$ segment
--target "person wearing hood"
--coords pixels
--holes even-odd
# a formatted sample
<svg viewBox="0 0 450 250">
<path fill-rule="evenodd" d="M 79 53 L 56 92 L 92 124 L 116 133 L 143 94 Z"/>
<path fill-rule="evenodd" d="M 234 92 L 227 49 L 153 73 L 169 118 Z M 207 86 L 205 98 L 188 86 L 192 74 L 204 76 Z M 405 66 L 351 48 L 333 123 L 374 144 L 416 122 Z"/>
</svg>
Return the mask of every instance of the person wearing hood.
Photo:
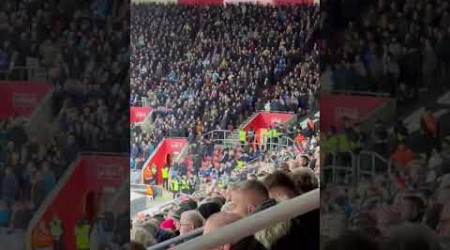
<svg viewBox="0 0 450 250">
<path fill-rule="evenodd" d="M 205 235 L 214 231 L 221 227 L 222 227 L 235 222 L 243 218 L 239 215 L 234 213 L 226 212 L 220 212 L 211 216 L 205 223 L 203 234 Z M 235 242 L 231 242 L 213 249 L 211 250 L 268 250 L 252 236 L 249 236 L 242 239 L 236 239 Z"/>
</svg>

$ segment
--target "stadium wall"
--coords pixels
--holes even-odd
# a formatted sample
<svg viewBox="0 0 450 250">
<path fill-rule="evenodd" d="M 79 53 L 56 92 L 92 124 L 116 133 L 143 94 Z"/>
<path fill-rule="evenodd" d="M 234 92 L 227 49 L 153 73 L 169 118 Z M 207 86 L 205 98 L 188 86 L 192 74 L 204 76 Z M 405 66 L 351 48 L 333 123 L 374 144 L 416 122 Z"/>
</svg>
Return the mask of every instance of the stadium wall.
<svg viewBox="0 0 450 250">
<path fill-rule="evenodd" d="M 149 171 L 151 170 L 151 166 L 156 165 L 157 169 L 157 184 L 159 185 L 163 183 L 162 174 L 162 169 L 167 162 L 167 158 L 168 156 L 172 157 L 176 154 L 181 153 L 184 147 L 188 145 L 188 142 L 186 138 L 164 138 L 162 142 L 158 146 L 153 154 L 148 158 L 143 167 L 141 171 L 142 181 L 144 184 L 144 181 L 148 176 Z"/>
<path fill-rule="evenodd" d="M 81 218 L 86 218 L 91 224 L 94 218 L 104 204 L 100 204 L 107 189 L 118 189 L 125 179 L 128 178 L 129 164 L 129 157 L 116 154 L 106 154 L 98 155 L 84 154 L 79 156 L 66 172 L 35 214 L 31 221 L 27 231 L 27 250 L 42 249 L 34 244 L 41 240 L 32 236 L 44 230 L 49 230 L 48 226 L 50 222 L 55 216 L 64 222 L 63 229 L 64 231 L 62 240 L 65 244 L 65 250 L 76 250 L 75 237 L 75 227 Z M 53 243 L 49 243 L 48 249 L 54 249 Z M 70 197 L 77 198 L 79 199 L 70 199 Z"/>
<path fill-rule="evenodd" d="M 320 102 L 321 120 L 321 131 L 325 132 L 329 132 L 331 127 L 334 126 L 339 131 L 345 126 L 343 121 L 344 117 L 354 122 L 359 122 L 363 128 L 372 125 L 375 121 L 372 119 L 381 119 L 385 122 L 389 122 L 395 115 L 395 106 L 390 98 L 369 96 L 346 95 L 330 94 L 326 94 L 322 93 Z"/>
</svg>

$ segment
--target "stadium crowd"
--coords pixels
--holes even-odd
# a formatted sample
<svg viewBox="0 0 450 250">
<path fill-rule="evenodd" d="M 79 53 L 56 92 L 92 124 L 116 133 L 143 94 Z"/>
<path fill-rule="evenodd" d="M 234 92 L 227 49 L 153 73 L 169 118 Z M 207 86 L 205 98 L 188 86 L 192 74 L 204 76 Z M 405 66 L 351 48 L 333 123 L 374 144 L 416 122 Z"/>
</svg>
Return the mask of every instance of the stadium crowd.
<svg viewBox="0 0 450 250">
<path fill-rule="evenodd" d="M 261 151 L 251 143 L 238 144 L 232 147 L 217 146 L 212 138 L 206 138 L 197 145 L 193 145 L 189 157 L 192 161 L 170 166 L 169 190 L 176 194 L 178 204 L 167 211 L 162 211 L 151 214 L 140 213 L 134 218 L 131 233 L 133 247 L 142 246 L 148 247 L 165 241 L 180 235 L 186 234 L 198 228 L 203 227 L 206 233 L 210 231 L 210 222 L 216 228 L 233 222 L 252 213 L 256 212 L 277 204 L 272 198 L 280 202 L 285 199 L 291 198 L 316 188 L 319 184 L 319 141 L 314 137 L 318 135 L 318 126 L 301 128 L 303 124 L 299 121 L 280 130 L 284 136 L 291 138 L 293 144 L 289 146 L 282 146 L 274 143 L 271 150 Z M 258 233 L 254 236 L 232 244 L 237 249 L 283 249 L 290 244 L 297 244 L 307 249 L 318 249 L 319 235 L 319 210 L 289 221 L 284 222 Z M 254 206 L 257 211 L 249 212 L 244 209 L 250 205 Z M 220 222 L 229 217 L 235 218 L 225 223 Z"/>
<path fill-rule="evenodd" d="M 318 82 L 318 50 L 307 43 L 312 35 L 318 10 L 317 6 L 274 7 L 248 4 L 200 7 L 196 6 L 149 4 L 135 4 L 133 8 L 132 22 L 131 89 L 130 104 L 140 106 L 149 106 L 153 108 L 153 134 L 157 140 L 165 136 L 179 136 L 199 139 L 203 133 L 217 129 L 230 130 L 237 127 L 256 110 L 268 110 L 289 111 L 306 114 L 308 110 L 317 106 Z"/>
<path fill-rule="evenodd" d="M 335 22 L 342 25 L 338 29 L 334 23 L 337 18 L 339 12 L 330 0 L 323 8 L 326 12 L 322 25 L 325 33 L 330 35 L 328 42 L 321 51 L 321 75 L 324 89 L 328 89 L 352 91 L 365 91 L 389 93 L 397 98 L 399 103 L 410 103 L 417 99 L 418 90 L 422 87 L 432 87 L 448 79 L 448 60 L 450 51 L 448 5 L 446 1 L 435 0 L 418 2 L 404 0 L 391 2 L 382 0 L 361 2 L 350 0 L 345 0 L 342 5 L 351 4 L 357 11 L 350 12 L 343 10 L 340 16 L 345 21 Z M 354 15 L 355 12 L 364 14 Z M 332 30 L 337 32 L 327 32 Z"/>
<path fill-rule="evenodd" d="M 423 108 L 418 119 L 409 122 L 417 124 L 417 131 L 411 129 L 400 119 L 390 125 L 380 120 L 374 123 L 370 130 L 362 131 L 358 125 L 349 122 L 341 132 L 333 128 L 324 140 L 322 152 L 326 155 L 325 166 L 332 164 L 330 153 L 337 152 L 336 166 L 351 166 L 350 154 L 358 158 L 362 150 L 372 150 L 389 161 L 371 175 L 360 175 L 356 183 L 343 178 L 333 185 L 328 178 L 323 178 L 321 196 L 323 242 L 329 241 L 324 249 L 349 249 L 365 247 L 372 249 L 449 249 L 448 217 L 450 205 L 448 201 L 448 146 L 441 133 L 444 126 L 429 108 Z M 334 29 L 332 21 L 338 17 L 344 17 L 339 24 L 342 29 L 330 39 L 331 43 L 324 46 L 323 63 L 321 85 L 330 90 L 385 92 L 396 98 L 398 104 L 407 106 L 417 102 L 420 88 L 441 88 L 448 79 L 448 54 L 450 47 L 448 40 L 448 3 L 444 1 L 364 1 L 343 0 L 339 2 L 354 5 L 357 15 L 347 10 L 332 12 L 334 1 L 327 1 L 329 8 L 322 24 L 325 29 Z M 429 101 L 422 99 L 418 104 Z"/>
<path fill-rule="evenodd" d="M 215 186 L 209 186 L 204 194 L 194 197 L 187 198 L 168 211 L 146 216 L 145 220 L 139 220 L 133 221 L 131 232 L 132 243 L 148 247 L 175 237 L 179 235 L 184 235 L 196 229 L 203 227 L 204 234 L 230 223 L 273 206 L 278 203 L 314 189 L 318 186 L 318 182 L 311 169 L 304 167 L 295 167 L 288 170 L 277 170 L 260 177 L 249 175 L 247 179 L 239 182 L 231 182 L 219 188 Z M 280 223 L 257 233 L 253 236 L 243 239 L 238 239 L 234 242 L 229 242 L 233 249 L 283 249 L 294 244 L 305 249 L 319 249 L 319 210 Z"/>
<path fill-rule="evenodd" d="M 5 0 L 0 3 L 0 38 L 2 46 L 0 50 L 0 74 L 11 80 L 34 80 L 32 79 L 18 79 L 9 68 L 25 66 L 28 58 L 36 59 L 48 74 L 49 82 L 54 88 L 53 103 L 51 112 L 56 129 L 54 134 L 43 141 L 37 141 L 34 135 L 28 135 L 26 131 L 26 122 L 14 118 L 0 122 L 1 137 L 0 170 L 1 197 L 0 202 L 0 226 L 14 229 L 25 229 L 33 214 L 80 151 L 115 152 L 127 152 L 129 148 L 129 136 L 122 133 L 128 129 L 128 96 L 129 30 L 123 30 L 129 23 L 129 2 L 100 0 L 88 1 L 62 1 L 58 0 L 44 1 L 17 1 Z"/>
</svg>

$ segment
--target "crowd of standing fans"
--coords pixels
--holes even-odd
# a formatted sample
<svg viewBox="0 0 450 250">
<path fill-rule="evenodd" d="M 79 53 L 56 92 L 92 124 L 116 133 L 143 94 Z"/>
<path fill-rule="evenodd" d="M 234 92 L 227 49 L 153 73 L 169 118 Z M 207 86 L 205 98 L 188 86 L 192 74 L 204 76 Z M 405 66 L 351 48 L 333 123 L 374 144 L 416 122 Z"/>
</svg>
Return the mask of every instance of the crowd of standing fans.
<svg viewBox="0 0 450 250">
<path fill-rule="evenodd" d="M 19 118 L 1 122 L 0 180 L 1 188 L 0 211 L 1 215 L 0 224 L 5 227 L 25 229 L 33 214 L 80 151 L 127 152 L 129 147 L 129 136 L 122 133 L 128 129 L 128 81 L 129 53 L 128 49 L 129 30 L 122 29 L 129 24 L 129 2 L 100 0 L 88 1 L 33 0 L 29 1 L 15 1 L 5 0 L 0 3 L 0 27 L 1 37 L 0 62 L 1 74 L 12 66 L 26 66 L 27 57 L 39 61 L 39 67 L 48 73 L 48 81 L 54 88 L 51 111 L 56 133 L 41 142 L 25 132 L 26 125 Z"/>
<path fill-rule="evenodd" d="M 210 185 L 202 195 L 186 198 L 175 207 L 157 214 L 146 216 L 145 221 L 137 220 L 132 222 L 131 236 L 132 244 L 149 247 L 180 235 L 185 235 L 199 228 L 203 227 L 203 234 L 207 234 L 216 229 L 273 206 L 279 203 L 297 196 L 314 189 L 318 186 L 318 182 L 311 169 L 303 167 L 298 167 L 285 170 L 278 170 L 259 177 L 250 174 L 244 181 L 233 182 L 220 187 Z M 306 249 L 319 249 L 319 209 L 293 219 L 280 222 L 249 237 L 243 238 L 236 238 L 236 241 L 226 244 L 236 249 L 286 249 L 294 245 Z"/>
<path fill-rule="evenodd" d="M 290 146 L 278 146 L 266 151 L 261 151 L 247 143 L 231 147 L 225 147 L 217 145 L 212 140 L 206 139 L 197 145 L 193 145 L 189 157 L 194 160 L 190 168 L 188 162 L 170 166 L 169 183 L 168 189 L 178 196 L 178 204 L 174 207 L 147 214 L 141 213 L 133 219 L 131 233 L 132 247 L 142 246 L 149 247 L 166 241 L 180 235 L 184 235 L 202 227 L 204 234 L 230 223 L 312 190 L 319 186 L 320 141 L 316 137 L 319 131 L 311 127 L 300 128 L 301 121 L 280 129 L 282 135 L 291 138 L 295 143 Z M 319 249 L 319 209 L 294 219 L 281 222 L 257 233 L 253 236 L 228 243 L 235 249 L 285 249 L 289 246 L 294 244 L 306 249 Z M 199 161 L 195 160 L 199 156 Z"/>
<path fill-rule="evenodd" d="M 361 175 L 357 182 L 340 182 L 321 191 L 321 217 L 323 242 L 327 242 L 325 249 L 350 249 L 354 248 L 387 249 L 449 249 L 449 195 L 448 146 L 440 132 L 444 126 L 429 108 L 423 108 L 414 123 L 418 129 L 414 131 L 400 119 L 393 124 L 387 124 L 381 120 L 376 121 L 370 130 L 362 131 L 358 125 L 349 122 L 341 132 L 331 128 L 331 132 L 324 140 L 323 155 L 334 151 L 341 155 L 334 163 L 338 166 L 347 166 L 349 152 L 358 158 L 361 150 L 372 150 L 389 161 L 379 164 L 380 168 L 375 175 Z M 331 1 L 327 1 L 328 11 L 324 17 L 323 28 L 328 29 L 339 23 L 340 32 L 328 34 L 333 37 L 323 50 L 322 86 L 330 90 L 383 92 L 388 93 L 401 105 L 411 105 L 417 103 L 420 88 L 441 88 L 448 79 L 448 54 L 450 50 L 448 23 L 449 19 L 449 2 L 436 0 L 424 1 L 361 1 L 345 0 L 339 2 L 344 6 L 353 5 L 358 15 L 346 10 L 337 15 L 331 10 L 337 6 Z M 337 16 L 346 21 L 333 23 Z"/>
<path fill-rule="evenodd" d="M 448 79 L 448 60 L 450 51 L 449 16 L 448 2 L 439 0 L 423 1 L 418 2 L 405 0 L 397 1 L 385 1 L 385 0 L 361 2 L 347 0 L 342 2 L 343 9 L 348 5 L 355 6 L 358 17 L 346 10 L 342 19 L 346 21 L 338 32 L 327 32 L 331 30 L 336 30 L 333 12 L 333 1 L 328 1 L 329 8 L 322 24 L 326 34 L 329 34 L 328 43 L 322 50 L 321 66 L 324 88 L 337 90 L 382 92 L 391 94 L 401 103 L 410 103 L 417 98 L 418 90 L 423 87 L 433 87 Z"/>
<path fill-rule="evenodd" d="M 153 133 L 156 138 L 167 136 L 197 137 L 206 132 L 217 129 L 232 129 L 237 127 L 256 110 L 267 110 L 288 111 L 303 113 L 317 106 L 318 80 L 318 51 L 314 45 L 308 43 L 315 27 L 315 18 L 318 14 L 318 7 L 306 5 L 283 7 L 244 4 L 220 6 L 195 6 L 152 4 L 136 4 L 132 6 L 131 59 L 131 105 L 153 107 Z"/>
</svg>

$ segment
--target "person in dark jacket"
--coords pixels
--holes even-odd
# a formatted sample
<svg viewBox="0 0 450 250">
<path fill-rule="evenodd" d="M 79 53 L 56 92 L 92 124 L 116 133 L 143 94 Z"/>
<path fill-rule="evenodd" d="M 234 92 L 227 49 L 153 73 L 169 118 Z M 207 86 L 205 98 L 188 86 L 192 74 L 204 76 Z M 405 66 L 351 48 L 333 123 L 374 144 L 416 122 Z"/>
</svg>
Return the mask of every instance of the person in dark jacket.
<svg viewBox="0 0 450 250">
<path fill-rule="evenodd" d="M 316 250 L 320 249 L 319 244 L 319 240 L 316 236 L 314 230 L 311 231 L 307 226 L 307 224 L 302 222 L 299 218 L 294 218 L 294 219 L 282 221 L 272 226 L 255 233 L 255 239 L 259 241 L 267 250 L 278 250 L 291 249 L 292 246 L 296 246 L 297 249 L 301 249 Z M 278 204 L 275 200 L 271 199 L 266 202 L 257 208 L 256 213 L 276 205 Z M 316 224 L 320 224 L 318 220 Z"/>
</svg>

